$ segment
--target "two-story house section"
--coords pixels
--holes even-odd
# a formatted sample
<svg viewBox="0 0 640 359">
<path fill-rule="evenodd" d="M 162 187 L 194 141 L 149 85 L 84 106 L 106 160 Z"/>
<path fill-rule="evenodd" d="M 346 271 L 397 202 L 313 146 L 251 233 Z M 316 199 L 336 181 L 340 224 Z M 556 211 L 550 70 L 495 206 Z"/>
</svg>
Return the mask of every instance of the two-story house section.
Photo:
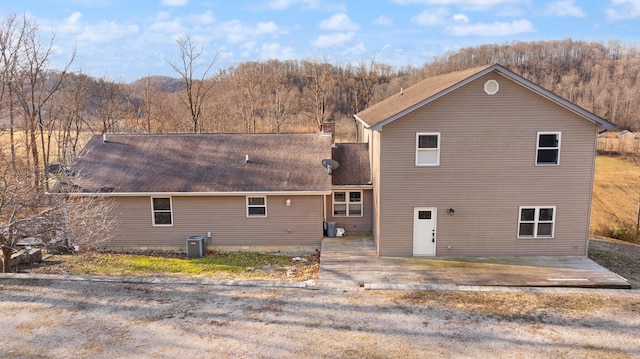
<svg viewBox="0 0 640 359">
<path fill-rule="evenodd" d="M 499 65 L 491 65 L 428 78 L 357 114 L 356 118 L 362 123 L 370 154 L 374 201 L 373 228 L 379 255 L 388 256 L 456 256 L 587 255 L 590 212 L 595 163 L 597 130 L 614 128 L 612 124 Z"/>
</svg>

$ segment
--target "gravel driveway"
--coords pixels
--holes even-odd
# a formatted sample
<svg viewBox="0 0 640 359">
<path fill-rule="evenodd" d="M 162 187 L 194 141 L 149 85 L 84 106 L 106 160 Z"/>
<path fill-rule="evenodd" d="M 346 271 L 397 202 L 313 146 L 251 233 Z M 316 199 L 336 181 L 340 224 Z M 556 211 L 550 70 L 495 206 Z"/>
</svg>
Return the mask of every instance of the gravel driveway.
<svg viewBox="0 0 640 359">
<path fill-rule="evenodd" d="M 560 291 L 468 292 L 349 291 L 207 285 L 165 284 L 137 284 L 51 280 L 1 279 L 0 284 L 0 312 L 2 316 L 0 358 L 277 358 L 303 357 L 314 358 L 516 357 L 588 357 L 617 358 L 640 357 L 640 295 L 638 291 L 586 290 L 564 294 Z"/>
</svg>

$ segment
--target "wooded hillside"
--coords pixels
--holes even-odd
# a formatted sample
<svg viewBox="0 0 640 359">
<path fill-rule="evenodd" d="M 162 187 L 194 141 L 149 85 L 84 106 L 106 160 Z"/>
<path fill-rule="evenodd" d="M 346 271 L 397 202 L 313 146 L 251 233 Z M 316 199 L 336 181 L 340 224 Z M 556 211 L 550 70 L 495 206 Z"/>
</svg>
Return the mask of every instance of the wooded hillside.
<svg viewBox="0 0 640 359">
<path fill-rule="evenodd" d="M 81 147 L 81 133 L 160 133 L 209 132 L 240 133 L 267 132 L 318 132 L 323 121 L 335 120 L 339 141 L 354 141 L 356 137 L 353 114 L 431 75 L 487 64 L 500 63 L 515 72 L 623 128 L 640 131 L 640 102 L 636 99 L 640 90 L 640 49 L 620 42 L 594 43 L 570 40 L 507 43 L 496 45 L 484 45 L 448 53 L 418 68 L 409 66 L 398 68 L 379 62 L 374 58 L 361 60 L 358 64 L 342 64 L 323 59 L 247 62 L 225 69 L 216 69 L 216 58 L 203 58 L 204 51 L 186 37 L 177 42 L 178 62 L 170 64 L 176 72 L 176 78 L 149 76 L 128 84 L 112 81 L 108 77 L 96 78 L 80 73 L 48 68 L 48 60 L 53 44 L 46 47 L 36 32 L 37 24 L 14 15 L 6 18 L 0 24 L 0 130 L 0 140 L 8 143 L 10 162 L 15 163 L 19 151 L 23 153 L 37 185 L 48 163 L 70 162 Z M 15 131 L 24 131 L 27 136 L 15 137 Z M 49 146 L 50 141 L 57 141 L 60 146 Z M 75 59 L 71 53 L 68 65 Z"/>
</svg>

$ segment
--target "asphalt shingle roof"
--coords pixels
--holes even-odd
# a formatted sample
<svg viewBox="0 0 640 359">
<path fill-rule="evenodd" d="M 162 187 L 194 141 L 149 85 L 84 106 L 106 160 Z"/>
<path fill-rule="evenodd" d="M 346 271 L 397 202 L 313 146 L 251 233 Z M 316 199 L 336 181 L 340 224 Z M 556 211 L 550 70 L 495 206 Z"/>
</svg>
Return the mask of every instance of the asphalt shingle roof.
<svg viewBox="0 0 640 359">
<path fill-rule="evenodd" d="M 331 190 L 331 178 L 322 164 L 322 159 L 331 158 L 331 137 L 317 134 L 174 134 L 170 135 L 108 135 L 105 143 L 101 134 L 93 136 L 80 154 L 73 168 L 75 175 L 71 182 L 86 192 L 110 191 L 117 193 L 168 193 L 194 192 L 207 193 L 236 192 L 283 192 L 296 191 L 313 192 L 318 191 L 327 192 Z M 249 162 L 244 161 L 248 154 Z"/>
<path fill-rule="evenodd" d="M 333 149 L 332 154 L 332 158 L 338 162 L 340 167 L 333 171 L 332 176 L 332 181 L 333 185 L 371 185 L 371 175 L 367 143 L 338 143 Z"/>
</svg>

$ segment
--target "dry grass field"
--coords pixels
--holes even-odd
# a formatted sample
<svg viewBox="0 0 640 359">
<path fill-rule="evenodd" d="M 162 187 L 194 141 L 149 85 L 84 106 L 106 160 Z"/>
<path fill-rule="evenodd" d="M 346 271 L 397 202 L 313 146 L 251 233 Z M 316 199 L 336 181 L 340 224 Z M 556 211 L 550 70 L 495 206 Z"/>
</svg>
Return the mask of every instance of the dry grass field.
<svg viewBox="0 0 640 359">
<path fill-rule="evenodd" d="M 632 240 L 637 219 L 640 190 L 640 166 L 631 159 L 624 159 L 616 157 L 598 156 L 596 160 L 596 166 L 592 205 L 591 224 L 591 232 L 601 235 L 614 236 L 620 239 Z"/>
</svg>

